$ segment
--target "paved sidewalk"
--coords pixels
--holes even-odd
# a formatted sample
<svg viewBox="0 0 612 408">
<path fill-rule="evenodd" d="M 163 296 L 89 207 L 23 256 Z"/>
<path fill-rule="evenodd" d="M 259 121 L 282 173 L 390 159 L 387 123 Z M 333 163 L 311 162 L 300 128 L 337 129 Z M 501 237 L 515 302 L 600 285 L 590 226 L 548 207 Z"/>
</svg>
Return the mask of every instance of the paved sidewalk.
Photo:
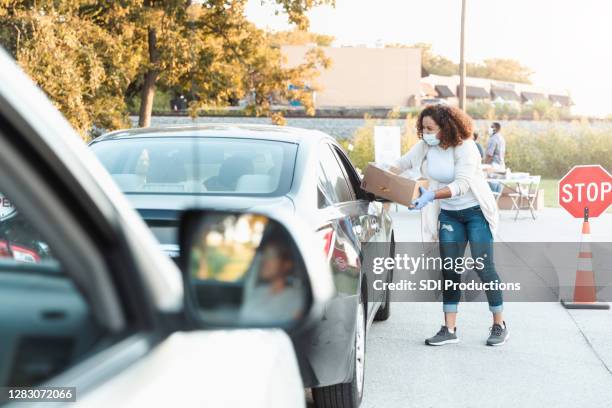
<svg viewBox="0 0 612 408">
<path fill-rule="evenodd" d="M 533 220 L 527 211 L 521 211 L 518 221 L 514 221 L 514 211 L 500 211 L 500 224 L 496 239 L 507 242 L 579 242 L 581 229 L 583 220 L 571 217 L 563 208 L 546 208 L 537 212 L 537 219 Z M 393 204 L 391 210 L 392 217 L 400 223 L 396 228 L 397 241 L 420 241 L 420 212 L 412 211 L 403 206 L 398 206 L 397 213 Z M 590 219 L 591 233 L 593 242 L 612 242 L 612 213 L 605 213 L 599 217 Z"/>
<path fill-rule="evenodd" d="M 369 333 L 367 348 L 365 398 L 362 407 L 486 407 L 597 407 L 612 406 L 612 310 L 566 310 L 558 303 L 507 303 L 505 312 L 511 337 L 507 345 L 500 347 L 486 347 L 484 343 L 491 323 L 486 303 L 461 303 L 458 326 L 461 343 L 442 347 L 428 347 L 423 344 L 424 339 L 434 334 L 442 322 L 441 304 L 437 303 L 392 303 L 392 317 L 386 322 L 376 323 Z M 525 217 L 514 223 L 513 214 L 503 212 L 498 238 L 505 242 L 544 241 L 577 241 L 580 237 L 581 220 L 571 218 L 560 208 L 541 211 L 537 222 Z M 397 241 L 418 241 L 420 223 L 418 213 L 402 210 L 393 214 Z M 607 214 L 591 221 L 593 240 L 612 241 L 612 214 Z"/>
</svg>

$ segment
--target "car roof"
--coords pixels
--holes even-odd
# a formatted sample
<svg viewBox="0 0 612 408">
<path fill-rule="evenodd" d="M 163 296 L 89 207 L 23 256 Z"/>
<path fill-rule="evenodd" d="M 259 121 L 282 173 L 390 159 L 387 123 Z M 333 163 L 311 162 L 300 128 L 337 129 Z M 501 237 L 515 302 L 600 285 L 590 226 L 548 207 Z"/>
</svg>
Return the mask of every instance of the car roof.
<svg viewBox="0 0 612 408">
<path fill-rule="evenodd" d="M 170 125 L 157 127 L 137 128 L 114 131 L 103 135 L 95 139 L 92 143 L 109 140 L 137 138 L 174 137 L 201 137 L 234 138 L 262 139 L 296 143 L 313 142 L 332 137 L 323 132 L 316 130 L 282 126 L 254 124 L 214 123 L 208 124 Z"/>
</svg>

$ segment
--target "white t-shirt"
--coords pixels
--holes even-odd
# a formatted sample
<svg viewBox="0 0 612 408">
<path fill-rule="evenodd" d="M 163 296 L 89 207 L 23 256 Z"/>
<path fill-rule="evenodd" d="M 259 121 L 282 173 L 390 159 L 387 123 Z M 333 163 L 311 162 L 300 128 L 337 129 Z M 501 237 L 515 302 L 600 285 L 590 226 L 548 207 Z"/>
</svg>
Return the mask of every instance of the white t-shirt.
<svg viewBox="0 0 612 408">
<path fill-rule="evenodd" d="M 241 307 L 240 315 L 241 321 L 252 324 L 257 323 L 263 324 L 273 322 L 283 323 L 291 321 L 295 319 L 302 313 L 305 302 L 303 294 L 304 291 L 297 282 L 292 285 L 287 286 L 281 291 L 277 293 L 272 292 L 269 284 L 261 284 L 251 289 L 244 297 L 244 302 Z"/>
<path fill-rule="evenodd" d="M 454 181 L 455 177 L 454 146 L 444 149 L 438 146 L 431 146 L 427 153 L 427 172 L 430 177 L 440 183 L 440 189 Z M 440 200 L 440 208 L 447 210 L 461 210 L 479 205 L 478 201 L 470 189 L 465 194 L 456 196 L 449 198 Z"/>
</svg>

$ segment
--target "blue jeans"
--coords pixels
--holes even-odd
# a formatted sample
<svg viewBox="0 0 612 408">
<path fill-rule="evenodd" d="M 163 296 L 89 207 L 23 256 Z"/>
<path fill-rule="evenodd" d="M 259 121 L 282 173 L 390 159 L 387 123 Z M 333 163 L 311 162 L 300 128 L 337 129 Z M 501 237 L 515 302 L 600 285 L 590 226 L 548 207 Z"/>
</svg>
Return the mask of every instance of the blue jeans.
<svg viewBox="0 0 612 408">
<path fill-rule="evenodd" d="M 501 194 L 502 190 L 503 190 L 503 186 L 500 182 L 496 181 L 488 181 L 489 186 L 492 192 L 496 192 Z"/>
<path fill-rule="evenodd" d="M 475 206 L 466 209 L 454 211 L 441 209 L 439 217 L 439 227 L 440 255 L 443 261 L 448 258 L 456 259 L 464 257 L 468 241 L 470 245 L 471 257 L 475 259 L 482 258 L 484 267 L 475 269 L 482 283 L 495 282 L 501 282 L 495 268 L 493 257 L 493 238 L 488 223 L 479 206 Z M 458 306 L 461 296 L 461 290 L 443 288 L 443 312 L 457 312 Z M 487 290 L 486 294 L 490 311 L 494 313 L 503 312 L 503 299 L 501 290 Z M 454 268 L 443 268 L 443 276 L 445 281 L 450 280 L 456 283 L 460 283 L 462 274 L 456 272 Z M 456 265 L 455 260 L 452 265 Z M 448 264 L 443 262 L 443 266 Z"/>
</svg>

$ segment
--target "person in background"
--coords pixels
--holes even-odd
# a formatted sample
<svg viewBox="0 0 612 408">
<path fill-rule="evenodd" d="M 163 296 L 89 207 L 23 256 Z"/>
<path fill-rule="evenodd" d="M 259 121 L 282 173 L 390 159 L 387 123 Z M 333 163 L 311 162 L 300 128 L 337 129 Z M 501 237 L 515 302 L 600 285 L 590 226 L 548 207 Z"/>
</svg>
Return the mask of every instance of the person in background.
<svg viewBox="0 0 612 408">
<path fill-rule="evenodd" d="M 502 126 L 497 122 L 493 122 L 489 130 L 489 139 L 485 153 L 485 163 L 490 164 L 495 168 L 503 170 L 505 167 L 505 159 L 506 143 L 504 138 L 500 132 Z"/>
<path fill-rule="evenodd" d="M 473 140 L 475 141 L 476 145 L 481 157 L 481 159 L 484 159 L 485 156 L 483 147 L 482 146 L 478 141 L 479 134 L 477 130 L 476 129 L 473 133 Z"/>
<path fill-rule="evenodd" d="M 500 123 L 494 121 L 489 129 L 489 139 L 485 153 L 484 164 L 490 164 L 495 169 L 502 172 L 505 168 L 505 159 L 506 143 L 504 137 L 500 134 L 501 127 Z M 489 182 L 489 185 L 492 191 L 500 194 L 503 188 L 502 183 L 496 182 Z"/>
</svg>

